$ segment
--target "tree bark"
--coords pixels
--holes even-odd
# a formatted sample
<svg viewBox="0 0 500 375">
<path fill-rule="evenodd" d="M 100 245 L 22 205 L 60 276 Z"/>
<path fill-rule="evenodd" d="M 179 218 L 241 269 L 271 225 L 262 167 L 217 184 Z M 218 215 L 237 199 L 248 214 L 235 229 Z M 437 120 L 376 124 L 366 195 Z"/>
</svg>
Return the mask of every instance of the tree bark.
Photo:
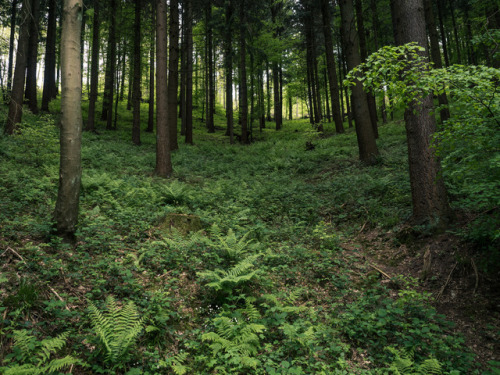
<svg viewBox="0 0 500 375">
<path fill-rule="evenodd" d="M 114 83 L 116 56 L 116 14 L 115 14 L 117 3 L 116 5 L 116 0 L 110 0 L 109 10 L 110 18 L 110 24 L 107 47 L 108 48 L 107 52 L 105 76 L 105 80 L 102 109 L 101 118 L 102 121 L 107 121 L 106 129 L 111 130 L 112 128 L 112 107 L 114 92 Z"/>
<path fill-rule="evenodd" d="M 326 62 L 330 92 L 331 107 L 333 118 L 335 123 L 336 133 L 340 134 L 345 132 L 343 125 L 342 116 L 339 101 L 339 88 L 333 50 L 333 45 L 331 27 L 331 22 L 329 4 L 329 0 L 322 0 L 322 12 L 323 30 L 326 54 Z"/>
<path fill-rule="evenodd" d="M 12 86 L 12 78 L 13 62 L 14 52 L 15 34 L 18 0 L 13 0 L 11 8 L 11 21 L 10 28 L 9 49 L 9 53 L 7 73 L 7 93 L 9 98 L 11 92 Z M 5 101 L 8 101 L 7 97 Z"/>
<path fill-rule="evenodd" d="M 55 81 L 56 57 L 56 0 L 49 0 L 48 15 L 48 24 L 46 42 L 45 67 L 44 76 L 44 80 L 42 100 L 41 111 L 49 111 L 49 102 L 56 96 Z"/>
<path fill-rule="evenodd" d="M 413 208 L 413 223 L 418 224 L 429 224 L 436 227 L 445 227 L 451 216 L 451 211 L 448 204 L 447 195 L 443 180 L 440 176 L 440 165 L 431 144 L 433 134 L 435 130 L 435 120 L 432 114 L 433 106 L 432 96 L 428 95 L 424 100 L 411 102 L 404 115 L 407 135 L 410 178 Z M 427 47 L 427 41 L 425 28 L 424 5 L 422 0 L 402 0 L 397 2 L 395 10 L 400 21 L 399 25 L 402 44 L 412 41 L 419 43 L 423 47 Z"/>
<path fill-rule="evenodd" d="M 226 17 L 225 24 L 226 28 L 225 41 L 225 65 L 226 87 L 226 117 L 227 127 L 226 136 L 230 136 L 230 143 L 234 144 L 234 128 L 233 105 L 233 89 L 232 91 L 233 80 L 232 41 L 232 25 L 233 7 L 232 0 L 226 0 L 225 6 L 226 8 Z"/>
<path fill-rule="evenodd" d="M 31 0 L 23 0 L 22 5 L 20 30 L 17 49 L 14 75 L 12 85 L 11 97 L 9 105 L 9 110 L 6 125 L 4 130 L 6 134 L 13 134 L 17 126 L 17 124 L 21 122 L 22 118 L 23 103 L 25 79 L 26 75 L 27 57 L 29 37 L 30 28 Z"/>
<path fill-rule="evenodd" d="M 352 87 L 352 106 L 356 129 L 360 160 L 369 165 L 375 164 L 379 154 L 374 135 L 365 94 L 361 82 L 357 80 L 355 86 Z M 352 0 L 340 0 L 340 6 L 344 45 L 347 63 L 347 67 L 350 71 L 361 63 L 359 51 L 359 42 L 356 30 L 354 24 L 354 12 Z"/>
<path fill-rule="evenodd" d="M 185 105 L 186 109 L 185 114 L 185 121 L 186 126 L 185 143 L 193 145 L 193 4 L 192 0 L 186 0 L 186 49 L 187 47 L 186 56 L 186 98 Z"/>
<path fill-rule="evenodd" d="M 155 54 L 154 48 L 155 38 L 155 34 L 154 30 L 155 26 L 155 0 L 150 1 L 152 5 L 151 14 L 151 19 L 152 31 L 150 43 L 151 43 L 150 50 L 149 78 L 149 90 L 148 125 L 146 131 L 152 133 L 154 129 L 154 96 L 155 58 L 154 60 Z"/>
<path fill-rule="evenodd" d="M 436 0 L 437 4 L 438 13 L 439 27 L 441 35 L 441 41 L 443 49 L 443 53 L 445 61 L 445 66 L 448 67 L 450 66 L 449 52 L 448 47 L 447 39 L 444 26 L 443 17 L 443 11 L 444 13 L 443 4 L 443 0 Z"/>
<path fill-rule="evenodd" d="M 275 60 L 272 62 L 273 82 L 274 104 L 274 118 L 275 122 L 276 130 L 280 130 L 282 127 L 282 104 L 280 92 L 279 65 L 279 61 Z M 278 14 L 280 10 L 281 6 L 281 2 L 274 2 L 271 8 L 271 13 L 274 31 L 273 30 L 273 35 L 275 39 L 279 39 L 279 34 L 277 20 Z"/>
<path fill-rule="evenodd" d="M 134 39 L 134 60 L 133 91 L 132 95 L 133 109 L 132 140 L 135 145 L 141 145 L 140 134 L 140 116 L 141 94 L 141 58 L 142 60 L 141 50 L 141 0 L 136 0 L 135 5 Z"/>
<path fill-rule="evenodd" d="M 207 54 L 206 58 L 207 70 L 207 74 L 206 78 L 207 82 L 207 91 L 206 95 L 207 99 L 206 116 L 206 125 L 209 133 L 215 133 L 214 115 L 214 105 L 213 101 L 214 97 L 213 94 L 214 90 L 213 85 L 213 76 L 214 72 L 213 61 L 213 42 L 212 19 L 212 7 L 211 2 L 208 2 L 206 12 L 206 22 Z"/>
<path fill-rule="evenodd" d="M 246 144 L 248 143 L 248 131 L 247 133 L 248 116 L 247 83 L 246 64 L 246 23 L 245 0 L 240 0 L 240 7 L 239 11 L 240 23 L 240 49 L 239 54 L 240 58 L 239 65 L 239 81 L 240 97 L 239 101 L 241 129 L 241 143 Z"/>
<path fill-rule="evenodd" d="M 60 173 L 58 195 L 54 215 L 57 233 L 67 240 L 73 240 L 78 218 L 79 197 L 81 180 L 81 134 L 82 128 L 81 95 L 80 37 L 83 6 L 82 0 L 64 0 L 63 25 L 61 39 L 61 55 L 62 87 L 61 106 L 62 110 L 60 140 Z"/>
<path fill-rule="evenodd" d="M 99 1 L 94 1 L 94 13 L 93 26 L 92 49 L 91 74 L 91 82 L 87 123 L 85 130 L 95 132 L 95 115 L 96 103 L 98 95 L 99 62 L 100 36 L 100 8 Z"/>
<path fill-rule="evenodd" d="M 429 36 L 431 57 L 434 64 L 434 67 L 438 69 L 442 68 L 442 62 L 439 44 L 439 40 L 434 17 L 431 0 L 424 0 L 425 19 Z M 448 102 L 446 93 L 444 92 L 438 96 L 439 104 L 446 106 L 440 112 L 440 116 L 442 123 L 450 118 L 450 113 L 448 107 L 447 108 Z"/>
<path fill-rule="evenodd" d="M 362 0 L 355 0 L 356 15 L 358 32 L 359 39 L 360 51 L 361 62 L 365 62 L 368 56 L 368 51 L 365 34 L 364 19 L 362 4 Z M 378 127 L 377 122 L 378 122 L 376 105 L 375 96 L 371 93 L 366 93 L 366 98 L 368 105 L 372 127 L 375 138 L 378 138 Z"/>
<path fill-rule="evenodd" d="M 38 113 L 37 90 L 37 70 L 39 25 L 40 5 L 39 0 L 32 0 L 32 8 L 30 18 L 30 35 L 29 35 L 26 78 L 26 89 L 25 96 L 28 102 L 28 106 L 32 113 L 36 114 Z"/>
<path fill-rule="evenodd" d="M 179 23 L 178 0 L 171 0 L 170 5 L 170 23 L 169 46 L 169 65 L 168 88 L 168 112 L 167 117 L 169 133 L 169 143 L 171 151 L 178 149 L 177 130 L 177 107 L 178 75 L 179 49 Z"/>
<path fill-rule="evenodd" d="M 157 63 L 156 76 L 156 125 L 157 131 L 156 154 L 156 163 L 155 174 L 161 177 L 167 178 L 172 174 L 171 153 L 170 154 L 168 123 L 168 106 L 167 71 L 168 67 L 167 60 L 167 50 L 168 46 L 167 35 L 167 8 L 165 0 L 156 0 L 156 59 Z"/>
</svg>

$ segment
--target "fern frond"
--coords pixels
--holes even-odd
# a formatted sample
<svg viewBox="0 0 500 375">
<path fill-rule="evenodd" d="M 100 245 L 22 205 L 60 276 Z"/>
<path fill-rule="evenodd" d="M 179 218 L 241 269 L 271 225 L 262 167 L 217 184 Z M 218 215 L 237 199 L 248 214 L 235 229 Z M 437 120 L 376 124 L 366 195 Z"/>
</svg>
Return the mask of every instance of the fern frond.
<svg viewBox="0 0 500 375">
<path fill-rule="evenodd" d="M 39 375 L 43 374 L 41 370 L 33 365 L 29 364 L 25 364 L 27 365 L 17 365 L 13 367 L 11 367 L 5 370 L 4 375 Z"/>
<path fill-rule="evenodd" d="M 41 364 L 46 363 L 51 355 L 51 354 L 55 353 L 63 347 L 65 346 L 68 335 L 68 333 L 66 332 L 54 338 L 50 338 L 42 340 L 41 343 L 40 352 L 38 353 L 39 361 L 38 363 Z"/>
<path fill-rule="evenodd" d="M 73 365 L 83 365 L 83 362 L 71 356 L 66 356 L 66 357 L 59 359 L 55 359 L 51 361 L 45 366 L 41 369 L 41 374 L 53 374 L 53 373 L 57 374 L 63 370 L 64 368 L 68 368 L 72 366 Z"/>
<path fill-rule="evenodd" d="M 433 358 L 429 358 L 431 359 L 426 359 L 419 367 L 419 373 L 422 374 L 429 374 L 438 375 L 442 374 L 442 367 L 440 363 L 437 359 Z"/>
</svg>

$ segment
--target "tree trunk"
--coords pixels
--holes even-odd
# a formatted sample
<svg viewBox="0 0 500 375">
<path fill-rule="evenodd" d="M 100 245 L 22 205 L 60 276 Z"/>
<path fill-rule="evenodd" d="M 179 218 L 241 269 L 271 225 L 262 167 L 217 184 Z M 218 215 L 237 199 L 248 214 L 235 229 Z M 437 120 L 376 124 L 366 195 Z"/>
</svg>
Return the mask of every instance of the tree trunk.
<svg viewBox="0 0 500 375">
<path fill-rule="evenodd" d="M 102 121 L 107 121 L 106 129 L 111 130 L 112 126 L 111 120 L 112 116 L 112 108 L 113 98 L 116 55 L 116 5 L 116 0 L 110 0 L 110 3 L 108 11 L 110 15 L 110 24 L 107 47 L 108 48 L 107 52 L 105 76 L 105 80 L 102 109 L 101 118 Z"/>
<path fill-rule="evenodd" d="M 155 24 L 155 0 L 152 0 L 151 19 L 152 28 L 150 52 L 149 77 L 149 101 L 148 124 L 146 132 L 153 132 L 154 128 L 154 88 L 155 66 L 155 59 L 154 61 L 155 53 L 154 48 L 155 38 L 155 34 L 154 30 Z"/>
<path fill-rule="evenodd" d="M 331 116 L 330 107 L 330 103 L 329 105 L 330 100 L 328 92 L 328 80 L 326 68 L 323 68 L 324 85 L 325 97 L 326 116 L 328 122 L 331 122 Z"/>
<path fill-rule="evenodd" d="M 376 0 L 371 0 L 370 5 L 372 16 L 372 20 L 373 36 L 375 51 L 378 51 L 379 47 L 378 34 L 379 36 L 379 21 L 378 16 L 377 5 Z M 387 118 L 385 98 L 385 92 L 382 96 L 381 104 L 381 108 L 382 120 L 385 125 L 387 122 Z"/>
<path fill-rule="evenodd" d="M 267 121 L 270 122 L 271 120 L 271 100 L 270 87 L 270 83 L 269 64 L 267 60 L 266 63 L 266 83 L 267 111 Z"/>
<path fill-rule="evenodd" d="M 232 68 L 233 64 L 232 59 L 232 25 L 233 7 L 232 0 L 226 0 L 225 7 L 226 5 L 226 17 L 225 24 L 226 28 L 225 41 L 225 64 L 226 86 L 226 117 L 227 127 L 226 136 L 230 136 L 230 143 L 234 144 L 234 129 L 233 106 L 233 93 L 232 89 L 233 81 L 233 73 Z"/>
<path fill-rule="evenodd" d="M 444 9 L 443 8 L 443 0 L 436 0 L 437 4 L 438 13 L 439 27 L 441 35 L 441 40 L 445 62 L 445 66 L 448 67 L 450 66 L 449 55 L 448 45 L 444 27 L 443 16 Z"/>
<path fill-rule="evenodd" d="M 457 58 L 456 63 L 461 64 L 462 62 L 461 54 L 460 43 L 458 36 L 458 30 L 455 17 L 454 5 L 452 1 L 453 0 L 449 0 L 451 18 L 452 20 L 453 31 L 454 33 Z"/>
<path fill-rule="evenodd" d="M 28 106 L 32 113 L 36 114 L 38 113 L 37 90 L 37 69 L 39 24 L 40 4 L 39 0 L 32 0 L 32 11 L 30 17 L 30 32 L 28 46 L 28 53 L 26 77 L 26 89 L 25 96 L 28 102 Z"/>
<path fill-rule="evenodd" d="M 326 63 L 328 74 L 328 79 L 330 91 L 331 108 L 335 124 L 336 132 L 339 134 L 345 131 L 343 126 L 342 115 L 339 102 L 339 88 L 333 50 L 333 45 L 331 28 L 331 24 L 329 4 L 329 0 L 322 0 L 322 12 L 323 30 L 326 54 Z"/>
<path fill-rule="evenodd" d="M 169 50 L 169 65 L 168 88 L 168 111 L 167 118 L 169 133 L 170 150 L 173 151 L 178 149 L 177 131 L 177 109 L 178 77 L 179 49 L 179 23 L 178 0 L 171 0 L 170 5 L 170 17 Z"/>
<path fill-rule="evenodd" d="M 169 177 L 172 173 L 171 155 L 169 143 L 168 116 L 167 68 L 168 70 L 167 57 L 167 50 L 168 46 L 167 35 L 167 8 L 165 0 L 156 0 L 156 59 L 157 63 L 156 76 L 156 125 L 157 131 L 156 154 L 156 163 L 155 174 L 164 178 Z"/>
<path fill-rule="evenodd" d="M 352 87 L 352 104 L 354 115 L 360 160 L 369 165 L 375 164 L 379 154 L 374 135 L 365 94 L 361 82 L 357 80 L 355 86 Z M 346 52 L 347 67 L 350 71 L 361 63 L 359 52 L 359 43 L 356 31 L 354 25 L 354 13 L 352 0 L 340 0 L 340 6 L 344 44 Z"/>
<path fill-rule="evenodd" d="M 88 114 L 86 131 L 95 131 L 95 115 L 96 103 L 98 95 L 99 62 L 100 36 L 100 10 L 99 1 L 95 1 L 94 4 L 93 35 L 92 40 L 92 50 L 91 73 L 91 82 Z"/>
<path fill-rule="evenodd" d="M 13 0 L 11 8 L 11 21 L 10 28 L 9 49 L 9 53 L 7 73 L 7 92 L 9 98 L 12 87 L 12 78 L 13 62 L 14 52 L 15 34 L 18 0 Z M 10 99 L 4 98 L 6 102 Z"/>
<path fill-rule="evenodd" d="M 246 23 L 245 0 L 241 0 L 239 12 L 240 20 L 240 49 L 239 54 L 240 58 L 239 65 L 239 75 L 240 101 L 239 105 L 240 111 L 241 133 L 241 143 L 246 144 L 248 143 L 247 123 L 248 123 L 248 111 L 247 88 L 246 59 Z"/>
<path fill-rule="evenodd" d="M 428 224 L 438 227 L 446 226 L 451 216 L 450 208 L 448 204 L 446 191 L 443 180 L 440 176 L 440 166 L 431 144 L 433 134 L 435 130 L 435 120 L 432 114 L 433 106 L 432 94 L 419 102 L 413 101 L 405 111 L 405 120 L 407 136 L 410 178 L 413 208 L 413 223 L 418 224 Z M 397 3 L 395 10 L 400 21 L 399 25 L 402 44 L 413 41 L 418 43 L 426 48 L 427 42 L 425 27 L 424 5 L 422 0 L 404 0 Z"/>
<path fill-rule="evenodd" d="M 63 25 L 61 39 L 61 55 L 62 87 L 61 106 L 62 110 L 60 140 L 60 173 L 58 195 L 54 215 L 57 233 L 67 240 L 73 241 L 78 218 L 79 197 L 81 181 L 81 134 L 82 128 L 81 95 L 80 37 L 83 6 L 82 0 L 64 0 Z"/>
<path fill-rule="evenodd" d="M 442 68 L 442 62 L 439 44 L 438 34 L 437 32 L 431 0 L 424 0 L 425 19 L 429 36 L 431 57 L 434 64 L 434 67 L 438 69 Z M 440 111 L 440 116 L 442 123 L 450 118 L 450 113 L 448 107 L 447 108 L 448 103 L 447 96 L 445 92 L 444 92 L 438 96 L 439 104 L 447 106 Z"/>
<path fill-rule="evenodd" d="M 14 75 L 12 85 L 11 97 L 9 105 L 9 110 L 5 130 L 5 134 L 13 134 L 17 126 L 17 124 L 21 122 L 22 118 L 23 103 L 25 79 L 26 75 L 27 57 L 29 37 L 30 27 L 31 0 L 23 0 L 22 4 L 20 29 L 16 57 L 16 61 Z"/>
<path fill-rule="evenodd" d="M 135 5 L 134 39 L 134 58 L 133 91 L 132 95 L 133 113 L 132 136 L 132 142 L 136 145 L 141 145 L 140 134 L 140 116 L 141 94 L 141 61 L 142 57 L 141 50 L 141 0 L 136 0 Z"/>
<path fill-rule="evenodd" d="M 208 1 L 206 11 L 206 49 L 207 47 L 206 56 L 207 71 L 206 82 L 207 91 L 206 96 L 206 125 L 209 133 L 215 133 L 215 128 L 213 112 L 214 112 L 213 94 L 213 76 L 214 72 L 213 65 L 213 44 L 212 17 L 212 7 L 211 2 Z"/>
<path fill-rule="evenodd" d="M 359 40 L 361 62 L 365 62 L 368 56 L 368 51 L 365 34 L 364 22 L 364 18 L 361 0 L 355 0 L 356 15 Z M 378 138 L 378 127 L 377 123 L 378 121 L 377 114 L 375 96 L 371 93 L 366 93 L 366 98 L 368 105 L 372 127 L 375 138 Z"/>
<path fill-rule="evenodd" d="M 186 144 L 193 144 L 193 4 L 192 0 L 186 0 L 186 49 L 187 47 L 186 56 L 186 95 L 185 108 L 186 106 L 185 117 L 186 128 L 185 141 Z"/>
<path fill-rule="evenodd" d="M 274 106 L 274 117 L 276 128 L 276 130 L 280 130 L 282 127 L 282 105 L 280 91 L 279 68 L 279 62 L 274 60 L 272 64 L 273 78 Z M 271 7 L 271 13 L 274 31 L 273 30 L 273 35 L 275 39 L 279 38 L 277 19 L 278 13 L 280 9 L 281 3 L 275 2 Z"/>
<path fill-rule="evenodd" d="M 46 42 L 45 67 L 44 76 L 44 81 L 41 110 L 44 111 L 49 111 L 49 102 L 56 96 L 55 91 L 55 80 L 56 58 L 56 0 L 49 0 L 48 15 L 48 24 Z"/>
</svg>

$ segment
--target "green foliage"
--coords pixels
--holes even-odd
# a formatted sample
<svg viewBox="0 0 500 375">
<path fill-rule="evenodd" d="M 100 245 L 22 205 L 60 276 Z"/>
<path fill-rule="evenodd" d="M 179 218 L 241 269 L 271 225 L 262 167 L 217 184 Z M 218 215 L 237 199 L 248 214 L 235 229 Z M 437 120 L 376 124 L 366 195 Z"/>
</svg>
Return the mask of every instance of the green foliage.
<svg viewBox="0 0 500 375">
<path fill-rule="evenodd" d="M 28 375 L 44 375 L 59 374 L 64 369 L 76 365 L 85 365 L 80 360 L 68 355 L 62 358 L 57 358 L 51 359 L 52 355 L 57 354 L 66 344 L 68 333 L 64 333 L 54 338 L 48 338 L 38 341 L 35 336 L 30 335 L 28 331 L 25 330 L 21 331 L 13 331 L 14 342 L 13 353 L 7 356 L 5 362 L 12 362 L 13 364 L 6 367 L 0 368 L 5 375 L 19 375 L 23 374 Z"/>
<path fill-rule="evenodd" d="M 443 374 L 440 362 L 434 358 L 425 359 L 422 363 L 418 364 L 414 363 L 414 355 L 413 351 L 400 351 L 392 347 L 388 347 L 387 349 L 394 357 L 393 361 L 388 370 L 397 375 L 405 375 L 432 374 L 439 375 Z"/>
<path fill-rule="evenodd" d="M 89 302 L 89 314 L 94 330 L 98 337 L 105 353 L 105 361 L 116 367 L 123 365 L 128 359 L 129 353 L 144 328 L 144 318 L 140 316 L 133 302 L 129 302 L 121 306 L 117 303 L 113 297 L 109 296 L 106 300 L 106 310 L 101 311 L 91 302 Z"/>
</svg>

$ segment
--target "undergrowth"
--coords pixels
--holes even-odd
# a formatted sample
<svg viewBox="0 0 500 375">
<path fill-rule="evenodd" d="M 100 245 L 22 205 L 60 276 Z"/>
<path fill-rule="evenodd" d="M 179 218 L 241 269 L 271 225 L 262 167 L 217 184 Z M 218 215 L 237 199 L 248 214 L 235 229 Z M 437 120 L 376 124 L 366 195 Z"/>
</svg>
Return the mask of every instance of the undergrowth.
<svg viewBox="0 0 500 375">
<path fill-rule="evenodd" d="M 0 326 L 0 359 L 7 374 L 23 366 L 51 366 L 65 359 L 64 365 L 78 366 L 80 373 L 125 374 L 301 374 L 418 373 L 432 365 L 436 374 L 479 373 L 472 357 L 463 346 L 463 339 L 451 333 L 448 321 L 431 308 L 427 296 L 416 293 L 410 284 L 393 299 L 389 291 L 368 279 L 360 285 L 352 270 L 353 257 L 345 253 L 341 242 L 367 227 L 390 230 L 402 224 L 411 213 L 404 129 L 398 122 L 380 128 L 381 162 L 375 167 L 365 167 L 357 161 L 356 142 L 351 128 L 345 136 L 320 137 L 306 121 L 286 122 L 282 132 L 254 130 L 255 142 L 250 146 L 231 145 L 221 133 L 207 134 L 202 123 L 195 123 L 195 146 L 183 146 L 173 154 L 174 176 L 166 181 L 153 176 L 155 135 L 142 133 L 142 147 L 130 145 L 130 113 L 121 108 L 119 131 L 108 132 L 99 127 L 100 134 L 83 134 L 83 171 L 80 216 L 76 246 L 68 246 L 49 234 L 58 181 L 58 134 L 55 117 L 26 114 L 18 135 L 0 138 L 0 246 L 2 250 Z M 171 213 L 199 217 L 202 227 L 185 235 L 173 228 L 166 230 L 162 224 Z M 30 342 L 34 357 L 19 354 L 20 337 Z M 49 346 L 51 335 L 59 335 L 58 344 Z M 305 141 L 313 142 L 315 149 L 306 152 Z M 216 119 L 223 128 L 223 116 Z"/>
</svg>

